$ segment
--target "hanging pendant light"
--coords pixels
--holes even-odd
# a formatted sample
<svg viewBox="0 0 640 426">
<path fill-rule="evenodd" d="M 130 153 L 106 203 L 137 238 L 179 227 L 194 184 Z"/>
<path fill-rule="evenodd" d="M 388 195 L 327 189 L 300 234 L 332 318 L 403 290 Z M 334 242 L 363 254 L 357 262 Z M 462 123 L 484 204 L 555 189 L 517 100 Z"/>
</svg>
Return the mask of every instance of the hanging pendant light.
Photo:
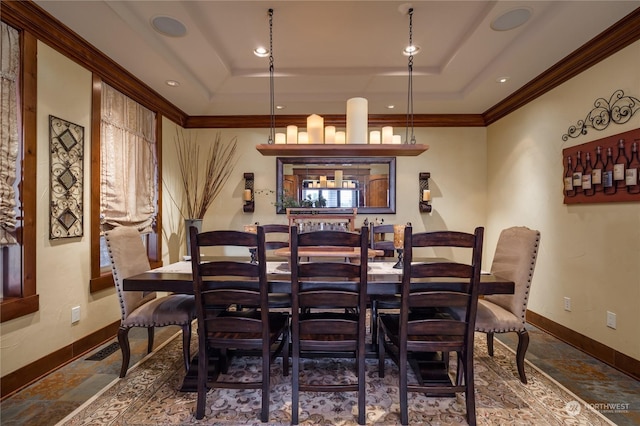
<svg viewBox="0 0 640 426">
<path fill-rule="evenodd" d="M 273 47 L 273 9 L 268 9 L 269 19 L 269 72 L 270 94 L 270 129 L 268 139 L 268 144 L 274 144 L 275 136 L 275 112 L 274 89 L 274 70 Z"/>
<path fill-rule="evenodd" d="M 413 86 L 412 82 L 413 60 L 413 55 L 416 51 L 416 49 L 413 45 L 412 34 L 412 26 L 413 8 L 408 8 L 409 22 L 409 46 L 405 50 L 408 54 L 408 84 L 407 107 L 407 123 L 405 140 L 404 144 L 416 144 L 416 139 L 414 133 L 414 124 L 413 101 Z M 409 134 L 409 128 L 410 130 L 410 137 Z"/>
</svg>

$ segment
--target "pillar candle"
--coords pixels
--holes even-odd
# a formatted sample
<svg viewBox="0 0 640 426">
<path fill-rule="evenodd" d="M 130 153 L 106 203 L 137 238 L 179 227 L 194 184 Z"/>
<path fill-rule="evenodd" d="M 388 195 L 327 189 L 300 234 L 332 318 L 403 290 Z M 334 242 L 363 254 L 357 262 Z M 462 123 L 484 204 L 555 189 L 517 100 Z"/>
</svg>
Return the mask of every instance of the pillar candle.
<svg viewBox="0 0 640 426">
<path fill-rule="evenodd" d="M 342 187 L 343 173 L 343 171 L 341 170 L 336 170 L 334 174 L 335 184 L 336 187 Z"/>
<path fill-rule="evenodd" d="M 337 131 L 335 135 L 335 143 L 338 144 L 345 144 L 346 142 L 346 135 L 344 131 Z"/>
<path fill-rule="evenodd" d="M 430 190 L 423 190 L 422 195 L 422 199 L 423 201 L 427 201 L 431 200 Z"/>
<path fill-rule="evenodd" d="M 320 187 L 322 188 L 326 188 L 327 186 L 327 177 L 325 176 L 321 176 L 319 177 L 320 183 Z"/>
<path fill-rule="evenodd" d="M 382 143 L 385 144 L 392 144 L 393 142 L 393 127 L 391 126 L 386 126 L 382 128 Z"/>
<path fill-rule="evenodd" d="M 392 144 L 401 144 L 401 135 L 393 135 L 392 140 Z"/>
<path fill-rule="evenodd" d="M 246 232 L 253 233 L 257 233 L 257 225 L 244 225 L 244 231 Z"/>
<path fill-rule="evenodd" d="M 297 144 L 298 142 L 298 130 L 297 126 L 293 125 L 288 125 L 287 128 L 287 138 L 286 140 L 287 144 Z"/>
<path fill-rule="evenodd" d="M 285 144 L 286 142 L 286 137 L 285 133 L 276 133 L 275 136 L 275 144 Z"/>
<path fill-rule="evenodd" d="M 381 138 L 380 131 L 375 130 L 370 132 L 369 143 L 370 144 L 380 144 L 381 140 Z"/>
<path fill-rule="evenodd" d="M 364 144 L 367 140 L 368 118 L 368 101 L 364 98 L 352 98 L 347 101 L 346 126 L 346 144 Z"/>
<path fill-rule="evenodd" d="M 398 249 L 402 249 L 404 245 L 404 235 L 405 225 L 395 225 L 393 226 L 394 230 L 394 248 Z"/>
<path fill-rule="evenodd" d="M 251 189 L 245 189 L 243 195 L 243 200 L 246 201 L 251 201 L 252 197 L 252 194 Z"/>
<path fill-rule="evenodd" d="M 336 130 L 335 126 L 326 126 L 325 129 L 325 136 L 324 140 L 325 144 L 332 144 L 336 143 Z"/>
<path fill-rule="evenodd" d="M 307 127 L 308 139 L 310 144 L 320 144 L 324 143 L 323 135 L 324 121 L 322 117 L 315 114 L 313 114 L 307 117 Z"/>
<path fill-rule="evenodd" d="M 298 135 L 298 144 L 309 144 L 309 140 L 308 133 L 306 132 L 299 132 Z"/>
</svg>

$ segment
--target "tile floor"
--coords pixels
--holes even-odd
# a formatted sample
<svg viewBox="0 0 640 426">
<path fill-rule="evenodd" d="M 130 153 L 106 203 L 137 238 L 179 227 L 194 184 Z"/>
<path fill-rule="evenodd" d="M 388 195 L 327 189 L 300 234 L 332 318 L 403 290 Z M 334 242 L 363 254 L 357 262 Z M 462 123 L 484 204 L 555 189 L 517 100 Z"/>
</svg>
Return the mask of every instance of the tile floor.
<svg viewBox="0 0 640 426">
<path fill-rule="evenodd" d="M 640 425 L 640 382 L 600 362 L 530 325 L 530 344 L 526 358 L 575 394 L 598 409 L 612 421 L 620 426 Z M 0 409 L 0 422 L 3 426 L 14 425 L 46 426 L 55 424 L 117 377 L 120 369 L 121 357 L 119 350 L 100 361 L 85 360 L 99 348 L 58 370 L 1 402 Z M 130 333 L 132 352 L 130 365 L 135 365 L 146 353 L 146 330 L 133 329 Z M 156 329 L 156 346 L 180 330 L 177 326 Z M 514 333 L 496 336 L 514 349 L 518 339 Z M 617 404 L 619 410 L 611 409 L 612 404 Z"/>
</svg>

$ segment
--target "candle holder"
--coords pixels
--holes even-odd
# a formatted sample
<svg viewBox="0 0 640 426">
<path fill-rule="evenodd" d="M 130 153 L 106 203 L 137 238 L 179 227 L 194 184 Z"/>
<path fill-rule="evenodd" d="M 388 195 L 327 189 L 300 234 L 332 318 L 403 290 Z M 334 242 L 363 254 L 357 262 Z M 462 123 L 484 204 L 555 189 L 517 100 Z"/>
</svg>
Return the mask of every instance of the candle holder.
<svg viewBox="0 0 640 426">
<path fill-rule="evenodd" d="M 431 199 L 431 194 L 429 188 L 429 184 L 430 172 L 419 172 L 419 212 L 432 212 L 432 207 L 430 203 Z"/>
<path fill-rule="evenodd" d="M 392 267 L 395 269 L 403 269 L 403 249 L 396 249 L 396 250 L 398 254 L 398 259 L 397 263 Z"/>
<path fill-rule="evenodd" d="M 257 263 L 257 247 L 250 247 L 249 250 L 251 258 L 250 259 L 250 263 L 255 264 Z M 257 233 L 257 227 L 260 223 L 256 222 L 252 225 L 244 225 L 244 231 L 246 232 L 253 233 Z"/>
<path fill-rule="evenodd" d="M 251 247 L 253 248 L 249 248 L 250 256 L 251 254 L 250 263 L 255 264 L 257 264 L 257 248 L 255 247 Z"/>
<path fill-rule="evenodd" d="M 244 177 L 245 183 L 244 187 L 243 198 L 244 205 L 243 206 L 243 212 L 254 212 L 255 208 L 254 193 L 254 173 L 244 173 Z"/>
</svg>

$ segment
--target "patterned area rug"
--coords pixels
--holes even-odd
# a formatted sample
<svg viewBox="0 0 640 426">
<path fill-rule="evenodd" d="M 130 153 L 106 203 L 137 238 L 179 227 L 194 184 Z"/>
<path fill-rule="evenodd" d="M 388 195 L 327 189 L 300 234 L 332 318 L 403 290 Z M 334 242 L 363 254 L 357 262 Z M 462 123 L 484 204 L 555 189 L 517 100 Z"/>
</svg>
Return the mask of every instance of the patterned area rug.
<svg viewBox="0 0 640 426">
<path fill-rule="evenodd" d="M 116 380 L 58 424 L 69 425 L 260 425 L 260 390 L 209 390 L 205 419 L 195 420 L 196 393 L 178 392 L 183 376 L 181 341 L 179 334 L 128 371 L 127 378 Z M 530 364 L 525 365 L 529 384 L 523 385 L 518 378 L 514 354 L 496 339 L 494 357 L 488 357 L 484 335 L 478 335 L 476 339 L 475 370 L 477 423 L 481 425 L 608 425 L 613 424 L 591 408 L 581 400 Z M 376 360 L 367 360 L 367 425 L 399 425 L 398 373 L 394 363 L 387 361 L 385 378 L 378 377 Z M 309 393 L 300 395 L 300 425 L 357 425 L 356 393 Z M 409 424 L 422 425 L 466 425 L 464 395 L 453 398 L 438 398 L 412 393 L 409 398 Z M 281 363 L 277 362 L 272 369 L 269 425 L 290 425 L 291 377 L 282 377 Z M 353 360 L 345 359 L 334 360 L 310 359 L 303 362 L 309 380 L 323 380 L 324 372 L 329 371 L 352 376 Z M 238 378 L 260 375 L 259 357 L 236 357 L 228 371 Z M 194 337 L 192 344 L 194 352 L 197 342 Z"/>
</svg>

